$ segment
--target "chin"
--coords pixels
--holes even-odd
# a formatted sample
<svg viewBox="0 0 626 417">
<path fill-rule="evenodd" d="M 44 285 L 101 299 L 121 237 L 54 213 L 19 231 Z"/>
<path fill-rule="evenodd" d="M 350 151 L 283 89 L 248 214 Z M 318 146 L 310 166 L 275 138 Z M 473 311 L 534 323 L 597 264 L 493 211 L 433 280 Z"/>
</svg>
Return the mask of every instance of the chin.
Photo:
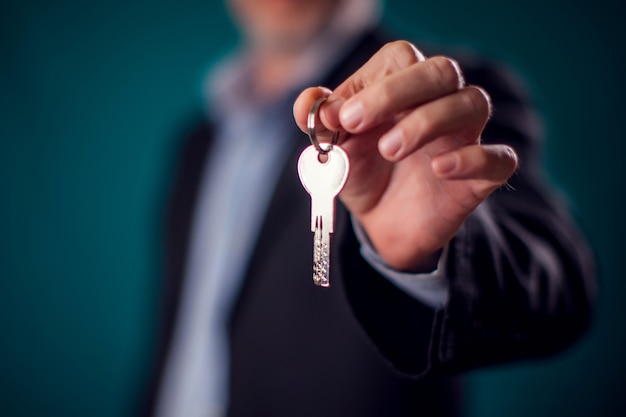
<svg viewBox="0 0 626 417">
<path fill-rule="evenodd" d="M 239 21 L 241 29 L 245 32 L 252 45 L 275 49 L 290 49 L 301 47 L 311 40 L 330 18 L 333 10 L 339 2 L 338 0 L 231 0 L 235 18 Z"/>
<path fill-rule="evenodd" d="M 250 43 L 256 47 L 275 52 L 288 52 L 303 48 L 309 43 L 321 29 L 322 24 L 315 22 L 306 22 L 299 18 L 299 21 L 288 25 L 283 23 L 282 25 L 266 22 L 266 24 L 256 25 L 256 27 L 249 27 L 247 32 Z"/>
</svg>

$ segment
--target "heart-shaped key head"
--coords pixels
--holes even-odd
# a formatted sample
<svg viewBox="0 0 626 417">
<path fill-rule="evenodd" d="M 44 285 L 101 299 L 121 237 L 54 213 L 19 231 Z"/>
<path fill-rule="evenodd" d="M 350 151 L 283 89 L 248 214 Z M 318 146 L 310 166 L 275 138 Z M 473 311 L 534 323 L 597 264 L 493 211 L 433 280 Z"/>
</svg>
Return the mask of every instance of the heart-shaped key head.
<svg viewBox="0 0 626 417">
<path fill-rule="evenodd" d="M 312 144 L 302 152 L 298 161 L 298 173 L 303 186 L 311 196 L 318 196 L 335 197 L 343 188 L 348 177 L 349 169 L 349 160 L 345 151 L 335 144 L 329 152 L 322 156 Z"/>
</svg>

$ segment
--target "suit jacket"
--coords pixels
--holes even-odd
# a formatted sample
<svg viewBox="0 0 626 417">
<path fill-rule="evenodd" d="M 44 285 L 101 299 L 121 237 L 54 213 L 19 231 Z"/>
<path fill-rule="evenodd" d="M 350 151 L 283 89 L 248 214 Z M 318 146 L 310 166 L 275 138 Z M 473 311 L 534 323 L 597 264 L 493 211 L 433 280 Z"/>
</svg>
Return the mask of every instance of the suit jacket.
<svg viewBox="0 0 626 417">
<path fill-rule="evenodd" d="M 312 235 L 309 229 L 310 201 L 296 174 L 296 162 L 299 153 L 309 141 L 294 125 L 294 150 L 278 182 L 253 255 L 247 267 L 245 283 L 230 319 L 231 368 L 229 416 L 361 416 L 460 415 L 461 388 L 458 372 L 480 366 L 556 353 L 577 338 L 588 324 L 593 288 L 593 268 L 591 257 L 563 207 L 542 182 L 537 165 L 539 139 L 536 120 L 525 96 L 512 78 L 500 69 L 469 60 L 461 62 L 467 82 L 483 86 L 491 94 L 495 113 L 484 133 L 484 141 L 512 144 L 519 153 L 521 165 L 508 186 L 494 193 L 471 215 L 451 243 L 447 263 L 450 297 L 446 307 L 437 310 L 424 306 L 379 275 L 362 258 L 346 210 L 339 202 L 337 207 L 335 235 L 332 242 L 331 287 L 325 290 L 311 284 Z M 186 141 L 168 215 L 166 300 L 163 319 L 163 337 L 152 394 L 154 394 L 170 342 L 184 276 L 192 214 L 203 166 L 209 154 L 212 134 L 210 124 L 202 122 Z M 341 82 L 383 45 L 385 37 L 375 32 L 369 33 L 333 72 L 326 85 L 332 88 Z"/>
</svg>

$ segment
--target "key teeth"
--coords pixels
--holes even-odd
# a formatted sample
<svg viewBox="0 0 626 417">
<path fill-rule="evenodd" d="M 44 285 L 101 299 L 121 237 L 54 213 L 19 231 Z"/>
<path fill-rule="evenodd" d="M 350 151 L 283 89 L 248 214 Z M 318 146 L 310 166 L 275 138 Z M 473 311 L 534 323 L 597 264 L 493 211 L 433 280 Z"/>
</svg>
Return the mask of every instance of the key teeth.
<svg viewBox="0 0 626 417">
<path fill-rule="evenodd" d="M 326 288 L 328 288 L 330 285 L 328 280 L 317 281 L 314 276 L 314 284 L 321 287 Z"/>
<path fill-rule="evenodd" d="M 319 227 L 315 229 L 314 242 L 313 277 L 314 284 L 320 286 L 325 287 L 329 287 L 329 260 L 330 252 L 329 243 L 322 236 L 322 228 Z M 321 227 L 321 218 L 319 224 Z"/>
</svg>

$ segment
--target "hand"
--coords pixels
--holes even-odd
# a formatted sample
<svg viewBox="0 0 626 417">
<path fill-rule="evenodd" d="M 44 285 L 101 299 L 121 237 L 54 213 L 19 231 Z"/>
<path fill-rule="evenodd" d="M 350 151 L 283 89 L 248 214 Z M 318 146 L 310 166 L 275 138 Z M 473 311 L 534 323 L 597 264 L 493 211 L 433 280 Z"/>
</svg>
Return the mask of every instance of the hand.
<svg viewBox="0 0 626 417">
<path fill-rule="evenodd" d="M 484 90 L 475 86 L 465 86 L 461 70 L 455 61 L 445 57 L 425 58 L 410 42 L 398 41 L 384 46 L 371 59 L 333 91 L 320 87 L 305 89 L 294 103 L 294 118 L 302 131 L 307 131 L 306 122 L 308 113 L 314 101 L 323 95 L 329 99 L 320 107 L 319 117 L 325 129 L 342 131 L 339 143 L 350 157 L 351 169 L 348 180 L 339 197 L 366 230 L 373 245 L 388 265 L 399 270 L 424 271 L 432 270 L 442 249 L 454 236 L 472 211 L 494 190 L 506 182 L 517 167 L 517 156 L 513 149 L 505 145 L 480 145 L 480 137 L 491 111 L 490 98 Z"/>
</svg>

